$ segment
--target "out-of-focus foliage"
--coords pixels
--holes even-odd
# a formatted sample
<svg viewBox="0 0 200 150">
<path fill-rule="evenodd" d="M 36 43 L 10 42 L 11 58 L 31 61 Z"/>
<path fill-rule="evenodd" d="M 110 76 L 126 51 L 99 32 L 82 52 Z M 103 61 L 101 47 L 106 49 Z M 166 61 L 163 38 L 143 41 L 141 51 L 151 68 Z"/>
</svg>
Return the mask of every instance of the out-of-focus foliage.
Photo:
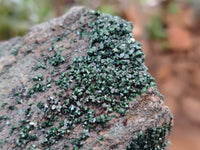
<svg viewBox="0 0 200 150">
<path fill-rule="evenodd" d="M 110 14 L 114 16 L 118 15 L 119 16 L 121 15 L 116 11 L 116 7 L 115 9 L 113 5 L 100 5 L 102 6 L 98 7 L 98 10 L 102 11 L 101 12 Z"/>
<path fill-rule="evenodd" d="M 173 1 L 169 3 L 167 7 L 169 13 L 174 14 L 176 14 L 178 10 L 178 6 L 176 2 L 174 1 Z"/>
<path fill-rule="evenodd" d="M 167 37 L 162 21 L 160 16 L 156 14 L 157 15 L 152 16 L 152 17 L 148 25 L 147 24 L 148 36 L 150 39 L 158 39 L 156 40 L 165 39 Z"/>
<path fill-rule="evenodd" d="M 158 40 L 160 45 L 160 49 L 163 51 L 167 51 L 170 47 L 169 48 L 169 44 L 167 40 L 167 34 L 163 23 L 160 15 L 156 14 L 152 16 L 151 19 L 147 25 L 147 35 L 149 39 Z"/>
<path fill-rule="evenodd" d="M 14 36 L 18 35 L 22 35 L 33 25 L 41 22 L 53 17 L 53 15 L 51 5 L 51 0 L 0 0 L 0 40 L 7 39 Z"/>
<path fill-rule="evenodd" d="M 64 12 L 68 10 L 68 8 L 74 5 L 82 5 L 89 8 L 95 9 L 99 9 L 100 11 L 114 15 L 120 15 L 114 5 L 116 4 L 116 0 L 57 0 L 59 1 L 53 0 L 0 0 L 0 41 L 2 40 L 6 40 L 12 37 L 20 35 L 21 36 L 25 34 L 30 27 L 41 22 L 43 22 L 50 19 L 51 18 L 56 17 L 63 14 Z"/>
</svg>

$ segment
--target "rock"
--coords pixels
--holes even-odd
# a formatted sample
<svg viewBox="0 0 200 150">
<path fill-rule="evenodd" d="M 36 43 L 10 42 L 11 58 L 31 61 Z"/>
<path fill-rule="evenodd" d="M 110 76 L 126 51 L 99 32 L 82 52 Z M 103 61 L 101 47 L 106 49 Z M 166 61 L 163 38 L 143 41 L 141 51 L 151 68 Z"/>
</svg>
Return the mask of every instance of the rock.
<svg viewBox="0 0 200 150">
<path fill-rule="evenodd" d="M 0 112 L 0 141 L 1 139 L 0 149 L 70 149 L 95 149 L 114 150 L 131 149 L 164 149 L 167 143 L 167 139 L 172 125 L 172 115 L 155 85 L 155 81 L 147 71 L 147 67 L 144 64 L 144 55 L 141 49 L 141 44 L 133 39 L 132 30 L 133 25 L 118 17 L 114 17 L 94 11 L 89 11 L 81 7 L 74 7 L 67 14 L 44 23 L 32 27 L 28 33 L 23 37 L 17 37 L 10 40 L 0 43 L 0 49 L 1 53 L 0 58 L 1 63 L 0 78 L 0 103 L 1 107 Z"/>
<path fill-rule="evenodd" d="M 179 51 L 184 51 L 191 50 L 192 48 L 192 41 L 191 37 L 190 32 L 189 32 L 185 29 L 179 26 L 174 25 L 167 27 L 167 34 L 169 45 L 172 50 Z"/>
</svg>

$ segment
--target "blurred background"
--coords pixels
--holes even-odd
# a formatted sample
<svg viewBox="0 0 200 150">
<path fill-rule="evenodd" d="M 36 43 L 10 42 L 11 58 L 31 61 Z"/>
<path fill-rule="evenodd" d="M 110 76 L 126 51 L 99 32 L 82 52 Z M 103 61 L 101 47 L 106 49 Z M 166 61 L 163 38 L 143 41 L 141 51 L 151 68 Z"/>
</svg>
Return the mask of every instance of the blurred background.
<svg viewBox="0 0 200 150">
<path fill-rule="evenodd" d="M 133 23 L 134 27 L 133 31 L 135 39 L 143 44 L 143 50 L 146 55 L 146 63 L 152 76 L 155 77 L 160 92 L 164 95 L 166 102 L 174 116 L 174 126 L 170 137 L 171 143 L 171 150 L 200 150 L 200 0 L 0 0 L 0 41 L 9 39 L 15 36 L 21 36 L 25 34 L 32 25 L 49 20 L 49 19 L 59 16 L 68 11 L 69 8 L 75 5 L 83 5 L 88 8 L 97 9 L 103 12 L 119 16 Z"/>
</svg>

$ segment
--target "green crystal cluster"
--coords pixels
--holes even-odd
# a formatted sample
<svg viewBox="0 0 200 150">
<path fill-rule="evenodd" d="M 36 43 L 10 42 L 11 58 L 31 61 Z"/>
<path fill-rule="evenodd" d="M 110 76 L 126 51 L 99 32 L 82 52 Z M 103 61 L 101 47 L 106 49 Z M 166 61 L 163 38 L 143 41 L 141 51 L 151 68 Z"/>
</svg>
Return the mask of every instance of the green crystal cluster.
<svg viewBox="0 0 200 150">
<path fill-rule="evenodd" d="M 167 139 L 166 138 L 171 131 L 171 120 L 169 124 L 166 124 L 161 127 L 153 128 L 148 127 L 146 130 L 142 131 L 132 140 L 130 145 L 128 146 L 126 150 L 163 150 L 167 146 L 166 143 Z M 172 121 L 172 118 L 171 119 Z"/>
<path fill-rule="evenodd" d="M 86 56 L 80 57 L 75 59 L 72 65 L 71 70 L 67 73 L 66 77 L 70 79 L 70 81 L 64 80 L 64 85 L 61 78 L 61 84 L 66 86 L 66 81 L 70 86 L 70 82 L 75 83 L 73 87 L 72 98 L 73 101 L 77 101 L 78 99 L 82 99 L 82 102 L 85 103 L 94 104 L 94 106 L 105 106 L 105 111 L 106 113 L 114 111 L 118 112 L 123 115 L 129 107 L 129 103 L 136 95 L 141 93 L 151 86 L 155 85 L 154 80 L 147 71 L 147 67 L 144 65 L 144 61 L 145 57 L 143 52 L 141 51 L 142 45 L 138 42 L 134 40 L 132 33 L 133 25 L 118 17 L 113 17 L 109 15 L 101 14 L 99 12 L 95 12 L 97 19 L 93 21 L 88 24 L 89 28 L 91 29 L 89 34 L 90 42 L 89 48 Z"/>
</svg>

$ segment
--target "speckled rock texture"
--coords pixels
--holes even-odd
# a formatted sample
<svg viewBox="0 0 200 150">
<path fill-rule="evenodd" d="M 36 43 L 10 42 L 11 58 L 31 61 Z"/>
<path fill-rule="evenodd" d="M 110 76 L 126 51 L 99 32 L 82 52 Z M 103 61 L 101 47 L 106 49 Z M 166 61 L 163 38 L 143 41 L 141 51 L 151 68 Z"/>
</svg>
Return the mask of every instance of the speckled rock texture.
<svg viewBox="0 0 200 150">
<path fill-rule="evenodd" d="M 5 150 L 19 150 L 23 149 L 34 150 L 38 150 L 42 149 L 49 150 L 76 150 L 80 149 L 87 150 L 158 150 L 166 149 L 168 145 L 168 137 L 172 124 L 172 115 L 166 105 L 164 99 L 157 89 L 155 82 L 144 63 L 145 58 L 142 50 L 142 45 L 133 38 L 132 29 L 132 24 L 118 17 L 115 17 L 95 11 L 88 10 L 82 7 L 74 7 L 67 14 L 44 23 L 32 27 L 28 33 L 23 37 L 16 37 L 8 41 L 0 42 L 0 149 Z"/>
</svg>

